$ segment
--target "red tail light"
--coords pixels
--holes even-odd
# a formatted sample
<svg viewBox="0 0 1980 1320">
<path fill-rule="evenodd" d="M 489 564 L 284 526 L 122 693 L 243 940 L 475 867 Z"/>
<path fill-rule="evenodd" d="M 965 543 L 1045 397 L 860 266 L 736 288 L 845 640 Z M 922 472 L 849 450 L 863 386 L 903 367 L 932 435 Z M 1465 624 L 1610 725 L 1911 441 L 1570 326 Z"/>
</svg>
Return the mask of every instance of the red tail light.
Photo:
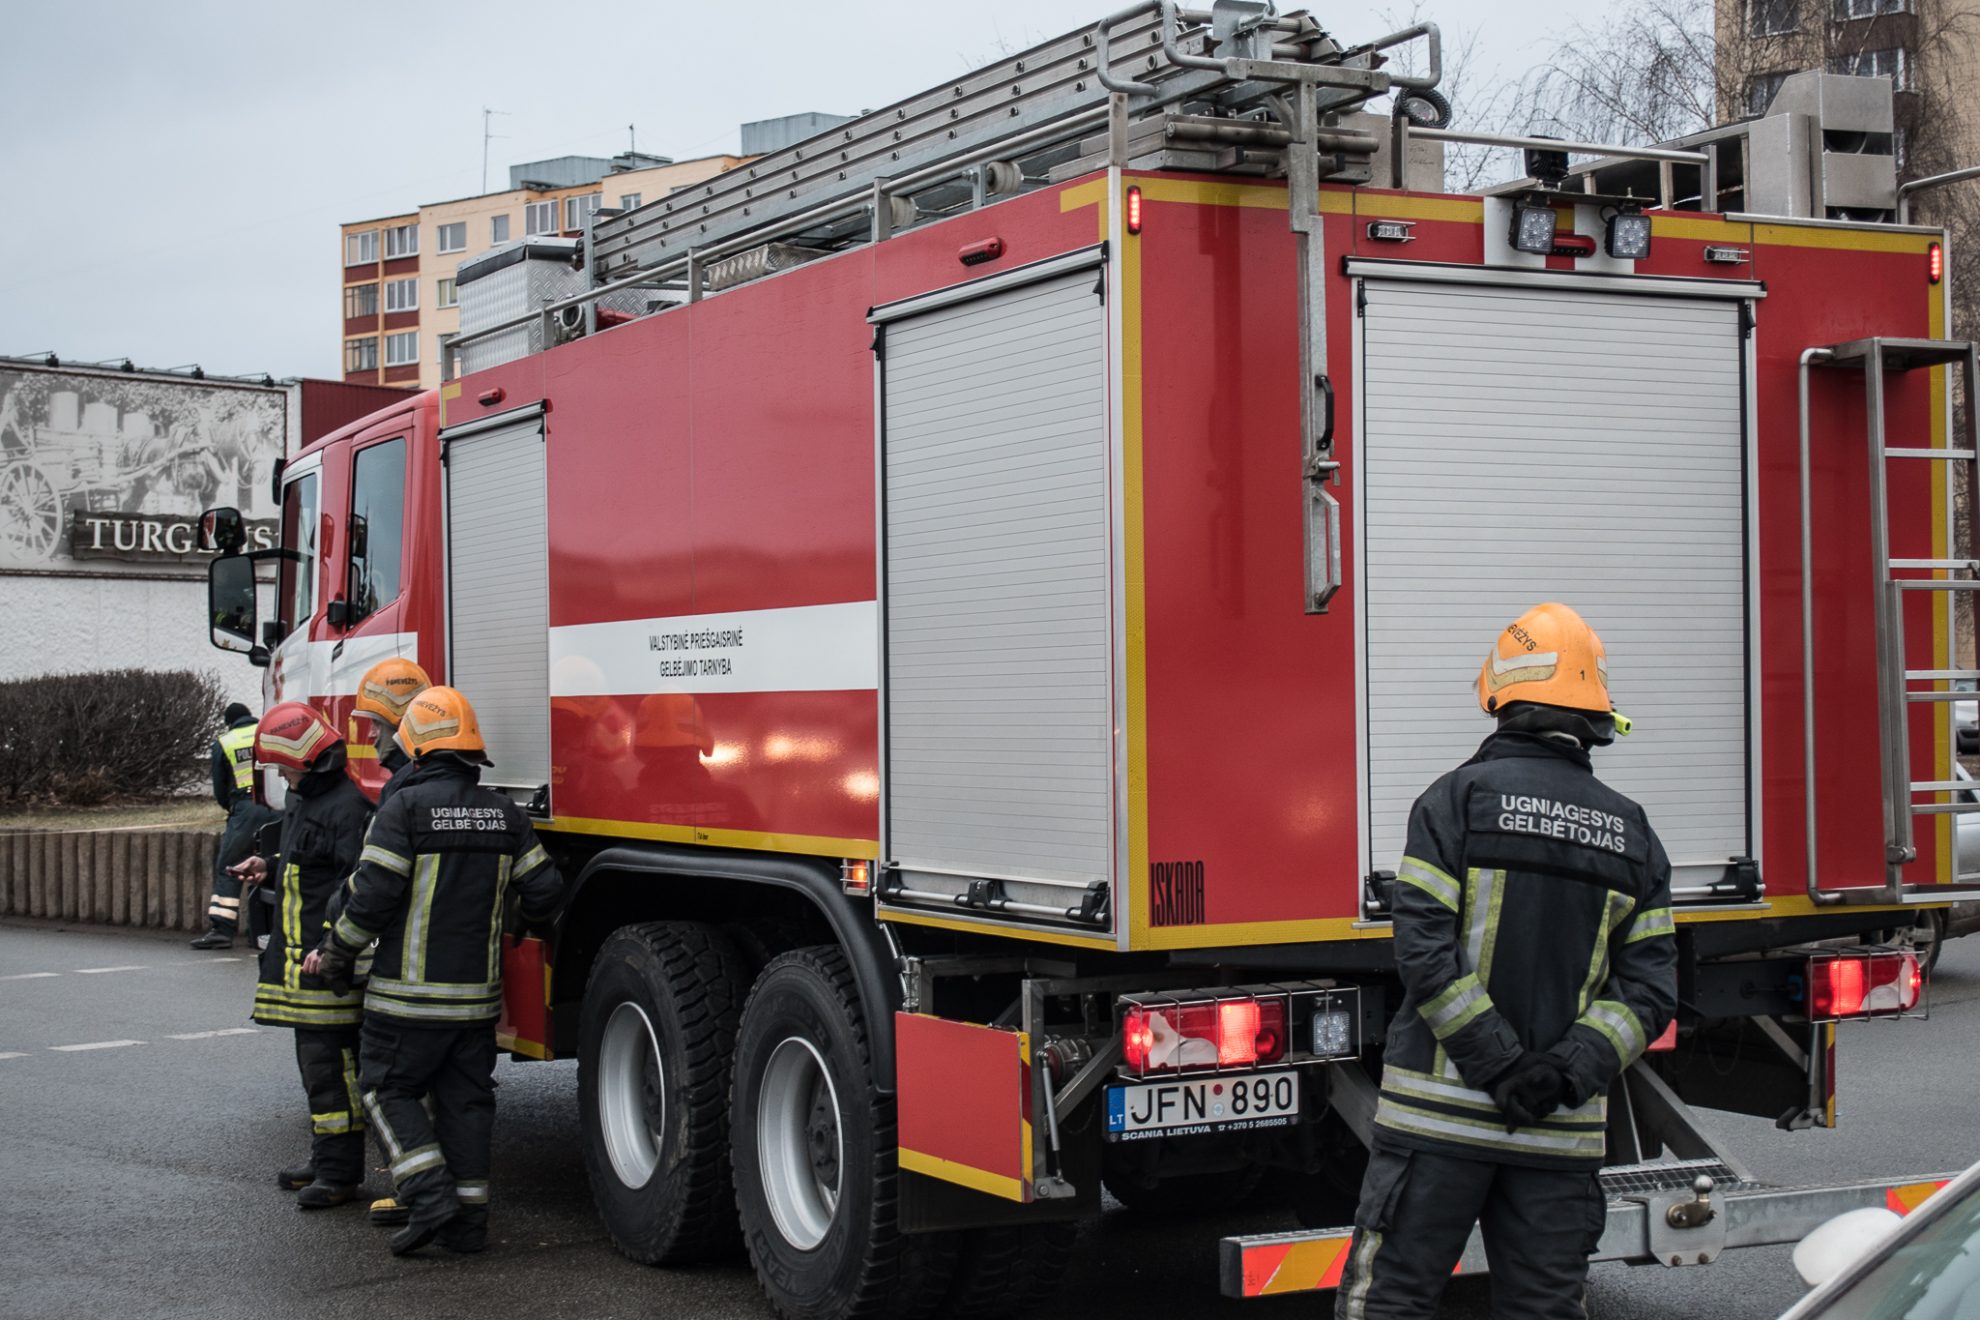
<svg viewBox="0 0 1980 1320">
<path fill-rule="evenodd" d="M 1928 245 L 1928 283 L 1935 286 L 1942 282 L 1944 274 L 1944 246 L 1938 242 L 1933 242 Z"/>
<path fill-rule="evenodd" d="M 1142 232 L 1143 218 L 1143 194 L 1140 186 L 1130 186 L 1126 191 L 1126 202 L 1125 225 L 1127 234 L 1136 235 Z"/>
<path fill-rule="evenodd" d="M 1914 1010 L 1920 1001 L 1924 978 L 1915 956 L 1908 951 L 1867 954 L 1843 954 L 1810 959 L 1808 981 L 1808 1010 L 1811 1021 L 1828 1021 L 1900 1014 Z"/>
<path fill-rule="evenodd" d="M 1213 997 L 1191 1002 L 1162 999 L 1128 1003 L 1122 1021 L 1123 1056 L 1129 1069 L 1137 1074 L 1242 1068 L 1281 1061 L 1287 1054 L 1288 1001 L 1285 996 L 1242 996 Z"/>
</svg>

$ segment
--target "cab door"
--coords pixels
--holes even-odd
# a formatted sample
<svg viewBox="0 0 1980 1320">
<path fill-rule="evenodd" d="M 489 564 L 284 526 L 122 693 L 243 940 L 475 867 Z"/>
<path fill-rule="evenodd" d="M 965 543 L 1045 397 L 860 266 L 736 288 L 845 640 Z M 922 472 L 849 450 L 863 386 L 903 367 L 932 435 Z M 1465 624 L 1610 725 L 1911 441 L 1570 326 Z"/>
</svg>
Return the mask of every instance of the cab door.
<svg viewBox="0 0 1980 1320">
<path fill-rule="evenodd" d="M 421 662 L 418 633 L 404 626 L 409 582 L 406 535 L 412 483 L 410 418 L 400 418 L 349 443 L 340 471 L 338 538 L 325 619 L 330 644 L 324 705 L 345 730 L 351 773 L 374 801 L 386 778 L 373 744 L 373 724 L 352 718 L 358 686 L 365 672 L 382 659 L 398 657 Z"/>
</svg>

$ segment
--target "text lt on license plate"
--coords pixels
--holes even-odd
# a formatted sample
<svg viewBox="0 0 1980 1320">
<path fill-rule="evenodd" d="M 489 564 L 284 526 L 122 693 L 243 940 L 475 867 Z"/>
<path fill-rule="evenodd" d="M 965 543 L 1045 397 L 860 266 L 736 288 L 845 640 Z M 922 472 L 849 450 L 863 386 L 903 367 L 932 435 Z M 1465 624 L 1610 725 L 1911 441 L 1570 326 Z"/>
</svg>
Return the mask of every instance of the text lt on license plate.
<svg viewBox="0 0 1980 1320">
<path fill-rule="evenodd" d="M 1293 1123 L 1299 1112 L 1299 1076 L 1293 1071 L 1235 1074 L 1116 1086 L 1107 1090 L 1107 1138 L 1117 1140 L 1279 1127 Z"/>
</svg>

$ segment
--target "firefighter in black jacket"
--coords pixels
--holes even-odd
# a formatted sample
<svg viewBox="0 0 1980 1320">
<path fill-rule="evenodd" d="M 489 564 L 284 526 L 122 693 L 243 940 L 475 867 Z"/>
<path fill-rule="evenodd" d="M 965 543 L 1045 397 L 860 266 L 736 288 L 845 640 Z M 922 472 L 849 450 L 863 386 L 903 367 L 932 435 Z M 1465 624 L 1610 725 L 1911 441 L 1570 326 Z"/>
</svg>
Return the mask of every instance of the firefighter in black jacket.
<svg viewBox="0 0 1980 1320">
<path fill-rule="evenodd" d="M 254 788 L 256 720 L 247 706 L 238 702 L 227 705 L 223 717 L 227 727 L 213 741 L 210 753 L 213 793 L 216 803 L 229 814 L 217 849 L 208 912 L 209 929 L 190 943 L 194 949 L 231 949 L 241 918 L 242 883 L 231 870 L 252 853 L 257 829 L 276 818 L 275 813 L 255 802 Z"/>
<path fill-rule="evenodd" d="M 358 860 L 372 807 L 347 774 L 343 739 L 321 714 L 304 702 L 284 702 L 269 710 L 258 726 L 256 758 L 277 768 L 290 790 L 282 817 L 280 853 L 272 859 L 250 858 L 235 869 L 244 880 L 275 885 L 277 921 L 261 960 L 253 1012 L 255 1022 L 294 1028 L 297 1062 L 310 1103 L 312 1151 L 308 1164 L 279 1172 L 280 1185 L 296 1189 L 300 1207 L 314 1210 L 342 1204 L 358 1195 L 364 1172 L 363 1114 L 358 1083 L 358 1030 L 362 1015 L 362 991 L 347 983 L 334 988 L 306 966 L 306 956 L 325 928 L 327 903 Z"/>
<path fill-rule="evenodd" d="M 1668 860 L 1641 807 L 1594 778 L 1588 750 L 1629 729 L 1610 704 L 1603 644 L 1580 616 L 1564 605 L 1545 603 L 1502 631 L 1478 678 L 1478 700 L 1499 726 L 1470 760 L 1432 785 L 1413 806 L 1394 892 L 1394 948 L 1406 995 L 1388 1034 L 1371 1157 L 1336 1304 L 1337 1319 L 1429 1317 L 1476 1223 L 1489 1255 L 1494 1316 L 1536 1320 L 1583 1316 L 1588 1257 L 1602 1233 L 1606 1203 L 1600 1186 L 1610 1085 L 1670 1023 L 1675 1007 L 1675 946 Z"/>
<path fill-rule="evenodd" d="M 361 1052 L 364 1099 L 410 1221 L 390 1242 L 394 1255 L 415 1251 L 438 1236 L 443 1246 L 468 1253 L 486 1246 L 494 1098 L 495 1026 L 501 1012 L 501 938 L 505 891 L 516 888 L 524 920 L 546 923 L 562 898 L 562 881 L 517 804 L 478 783 L 486 749 L 470 704 L 452 688 L 431 687 L 410 702 L 399 733 L 416 762 L 374 821 L 343 908 L 313 960 L 334 984 L 349 975 L 358 953 L 376 939 Z"/>
</svg>

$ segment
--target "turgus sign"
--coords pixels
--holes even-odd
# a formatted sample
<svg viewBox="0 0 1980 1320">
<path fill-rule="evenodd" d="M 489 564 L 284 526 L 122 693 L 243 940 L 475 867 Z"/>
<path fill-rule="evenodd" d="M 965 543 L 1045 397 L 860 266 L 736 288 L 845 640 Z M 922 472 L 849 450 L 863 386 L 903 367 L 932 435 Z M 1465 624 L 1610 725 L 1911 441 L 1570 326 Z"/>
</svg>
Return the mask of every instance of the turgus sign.
<svg viewBox="0 0 1980 1320">
<path fill-rule="evenodd" d="M 197 563 L 211 557 L 212 551 L 201 543 L 197 517 L 163 516 L 115 512 L 92 512 L 77 509 L 71 514 L 68 532 L 69 557 L 78 560 L 106 559 L 129 563 Z M 267 549 L 277 544 L 279 524 L 274 519 L 248 523 L 248 549 Z"/>
</svg>

